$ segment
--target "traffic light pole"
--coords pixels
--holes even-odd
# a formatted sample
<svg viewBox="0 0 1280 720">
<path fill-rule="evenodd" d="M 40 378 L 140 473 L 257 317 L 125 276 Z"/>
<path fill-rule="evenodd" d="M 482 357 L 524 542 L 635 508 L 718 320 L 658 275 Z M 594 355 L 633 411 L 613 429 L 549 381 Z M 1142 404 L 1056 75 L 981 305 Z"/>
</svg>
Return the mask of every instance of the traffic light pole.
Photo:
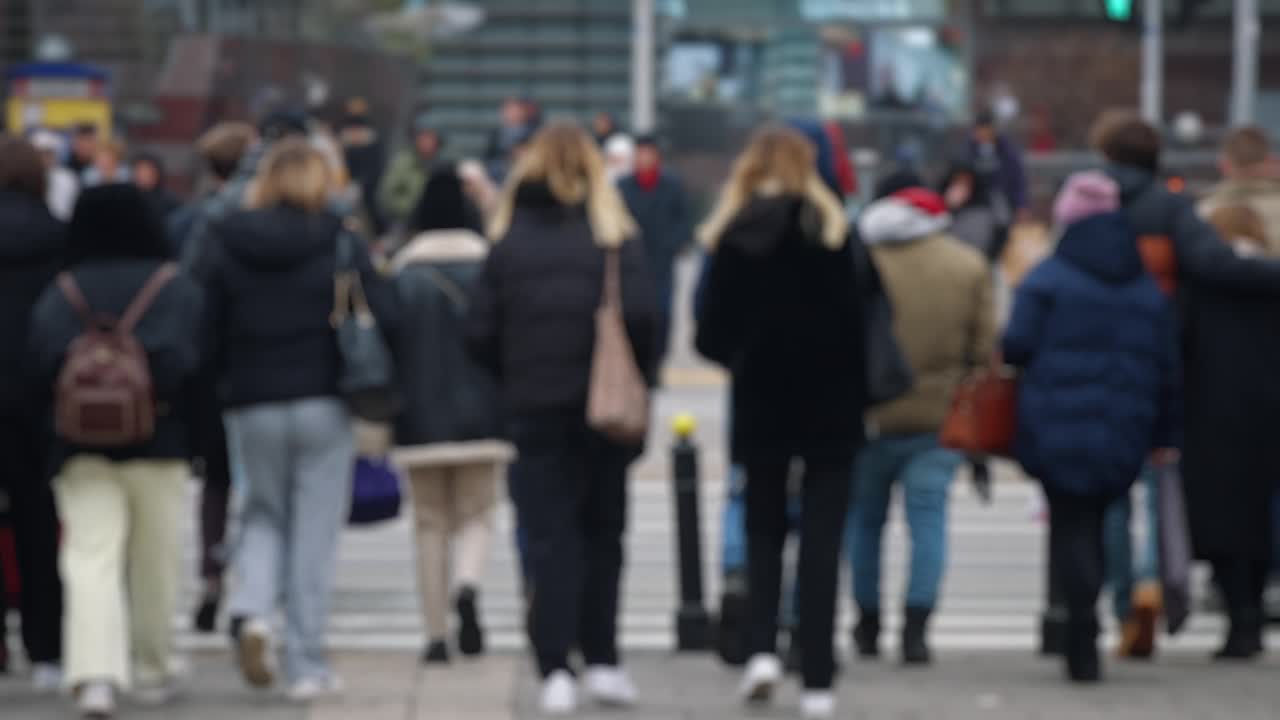
<svg viewBox="0 0 1280 720">
<path fill-rule="evenodd" d="M 1230 122 L 1234 128 L 1254 122 L 1258 81 L 1259 45 L 1261 30 L 1257 0 L 1234 0 L 1233 74 Z"/>
<path fill-rule="evenodd" d="M 1163 89 L 1163 28 L 1164 20 L 1162 0 L 1144 0 L 1142 23 L 1141 112 L 1144 119 L 1158 127 L 1162 123 Z"/>
<path fill-rule="evenodd" d="M 656 33 L 655 0 L 632 0 L 631 117 L 633 132 L 639 134 L 651 133 L 656 129 L 656 68 Z"/>
</svg>

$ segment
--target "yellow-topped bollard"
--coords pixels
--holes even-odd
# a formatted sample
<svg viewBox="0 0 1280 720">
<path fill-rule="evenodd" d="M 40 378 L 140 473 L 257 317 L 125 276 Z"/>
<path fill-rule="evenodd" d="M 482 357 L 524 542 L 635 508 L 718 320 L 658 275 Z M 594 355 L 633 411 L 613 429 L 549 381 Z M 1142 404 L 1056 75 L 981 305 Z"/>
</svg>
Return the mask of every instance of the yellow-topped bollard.
<svg viewBox="0 0 1280 720">
<path fill-rule="evenodd" d="M 673 432 L 677 438 L 684 439 L 692 438 L 697 429 L 697 422 L 695 417 L 690 413 L 679 413 L 672 419 L 672 428 Z"/>
</svg>

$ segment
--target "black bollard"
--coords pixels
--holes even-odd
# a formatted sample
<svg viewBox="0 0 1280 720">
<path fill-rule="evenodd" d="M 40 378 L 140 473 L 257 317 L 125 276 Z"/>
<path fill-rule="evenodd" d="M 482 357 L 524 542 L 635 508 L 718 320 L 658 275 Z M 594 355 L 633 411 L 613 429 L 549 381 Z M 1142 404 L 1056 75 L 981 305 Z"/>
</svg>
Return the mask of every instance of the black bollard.
<svg viewBox="0 0 1280 720">
<path fill-rule="evenodd" d="M 676 418 L 674 425 L 676 440 L 672 450 L 673 486 L 677 526 L 680 597 L 680 605 L 676 612 L 677 650 L 681 652 L 707 651 L 710 646 L 710 618 L 704 606 L 699 498 L 698 448 L 693 441 L 694 422 L 691 416 L 683 415 Z"/>
</svg>

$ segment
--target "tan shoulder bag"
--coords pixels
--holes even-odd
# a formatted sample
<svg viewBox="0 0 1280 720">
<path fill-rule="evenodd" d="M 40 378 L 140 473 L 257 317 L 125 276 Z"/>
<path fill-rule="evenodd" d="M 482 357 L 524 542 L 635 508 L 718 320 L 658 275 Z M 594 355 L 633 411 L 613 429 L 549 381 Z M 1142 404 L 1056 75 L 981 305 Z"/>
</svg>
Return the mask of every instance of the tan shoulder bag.
<svg viewBox="0 0 1280 720">
<path fill-rule="evenodd" d="M 595 341 L 588 394 L 587 421 L 591 428 L 614 441 L 631 444 L 642 442 L 647 434 L 650 416 L 648 387 L 636 360 L 625 324 L 621 290 L 620 252 L 610 249 L 606 254 L 602 299 L 595 315 Z"/>
</svg>

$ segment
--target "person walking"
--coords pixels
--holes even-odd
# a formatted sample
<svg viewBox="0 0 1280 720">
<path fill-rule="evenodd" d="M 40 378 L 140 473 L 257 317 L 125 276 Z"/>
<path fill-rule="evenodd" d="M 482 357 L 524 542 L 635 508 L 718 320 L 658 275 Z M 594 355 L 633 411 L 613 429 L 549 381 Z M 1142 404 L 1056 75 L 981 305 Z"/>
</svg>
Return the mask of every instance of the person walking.
<svg viewBox="0 0 1280 720">
<path fill-rule="evenodd" d="M 1225 642 L 1214 658 L 1221 660 L 1253 660 L 1263 652 L 1263 596 L 1268 578 L 1272 549 L 1272 506 L 1280 465 L 1268 434 L 1280 419 L 1280 382 L 1273 378 L 1280 359 L 1280 337 L 1273 327 L 1280 302 L 1190 292 L 1183 323 L 1186 394 L 1186 435 L 1182 467 L 1192 539 L 1196 557 L 1210 562 L 1227 607 L 1229 627 Z M 1208 219 L 1226 241 L 1244 255 L 1273 254 L 1264 218 L 1248 205 L 1222 205 Z"/>
<path fill-rule="evenodd" d="M 986 110 L 978 115 L 971 132 L 966 160 L 980 175 L 989 191 L 989 198 L 999 226 L 1008 228 L 1023 219 L 1028 211 L 1030 197 L 1028 181 L 1021 149 L 1006 135 L 1001 132 L 994 113 Z M 997 246 L 994 255 L 998 257 L 1003 248 Z"/>
<path fill-rule="evenodd" d="M 152 154 L 143 153 L 135 156 L 130 163 L 129 175 L 131 180 L 143 193 L 148 203 L 166 228 L 170 215 L 177 210 L 180 204 L 177 198 L 165 187 L 166 175 L 163 163 L 159 157 Z"/>
<path fill-rule="evenodd" d="M 368 100 L 356 96 L 346 103 L 345 114 L 338 132 L 338 139 L 342 147 L 344 163 L 350 173 L 352 181 L 359 189 L 361 197 L 360 204 L 369 215 L 370 229 L 375 237 L 380 237 L 388 229 L 378 198 L 378 189 L 387 167 L 387 153 L 382 139 L 370 116 L 370 110 Z"/>
<path fill-rule="evenodd" d="M 80 188 L 79 177 L 62 164 L 65 142 L 62 136 L 52 130 L 40 129 L 30 134 L 30 142 L 40 154 L 46 170 L 47 185 L 45 198 L 51 213 L 59 220 L 65 223 L 70 220 Z"/>
<path fill-rule="evenodd" d="M 787 494 L 793 463 L 803 465 L 798 582 L 800 638 L 804 692 L 801 709 L 805 718 L 835 717 L 833 631 L 839 555 L 854 456 L 863 441 L 862 417 L 865 405 L 862 311 L 844 212 L 840 202 L 818 173 L 816 148 L 805 136 L 788 128 L 770 127 L 758 131 L 736 163 L 716 208 L 699 231 L 699 238 L 713 255 L 702 293 L 695 346 L 702 355 L 729 369 L 732 377 L 732 459 L 745 467 L 749 600 L 749 661 L 740 693 L 750 703 L 768 702 L 783 673 L 777 647 L 783 545 L 788 531 Z"/>
<path fill-rule="evenodd" d="M 208 293 L 209 323 L 219 352 L 214 360 L 224 393 L 228 433 L 242 460 L 247 484 L 241 518 L 241 535 L 232 564 L 235 583 L 228 603 L 241 670 L 251 687 L 269 687 L 275 679 L 270 621 L 279 601 L 285 610 L 284 669 L 290 699 L 303 702 L 342 689 L 325 656 L 324 642 L 338 541 L 346 518 L 355 453 L 350 417 L 337 388 L 340 360 L 329 317 L 335 306 L 335 276 L 342 219 L 328 209 L 331 171 L 325 157 L 303 140 L 288 139 L 276 142 L 264 160 L 249 197 L 250 210 L 231 215 L 211 227 L 204 281 Z M 365 294 L 385 333 L 395 326 L 395 297 L 373 270 L 366 252 L 358 251 L 354 257 Z"/>
<path fill-rule="evenodd" d="M 1272 147 L 1266 131 L 1258 127 L 1244 127 L 1232 131 L 1226 138 L 1220 152 L 1219 167 L 1224 179 L 1198 204 L 1201 217 L 1210 218 L 1216 210 L 1227 207 L 1244 206 L 1251 209 L 1260 216 L 1265 232 L 1264 243 L 1265 255 L 1272 256 L 1280 255 L 1280 169 L 1272 155 Z"/>
<path fill-rule="evenodd" d="M 1021 369 L 1015 455 L 1028 474 L 1040 480 L 1049 499 L 1051 562 L 1067 598 L 1066 670 L 1072 682 L 1089 683 L 1101 681 L 1096 607 L 1103 580 L 1103 514 L 1115 499 L 1128 493 L 1146 458 L 1155 451 L 1166 462 L 1180 445 L 1179 394 L 1180 381 L 1175 319 L 1167 301 L 1145 269 L 1131 226 L 1120 211 L 1121 186 L 1099 172 L 1072 175 L 1054 204 L 1054 220 L 1064 230 L 1054 255 L 1035 268 L 1019 287 L 1003 344 L 1004 360 Z"/>
<path fill-rule="evenodd" d="M 428 179 L 443 147 L 443 137 L 423 116 L 414 121 L 411 147 L 403 149 L 394 155 L 378 187 L 377 202 L 387 222 L 392 225 L 403 226 L 409 222 L 414 209 L 420 201 Z"/>
<path fill-rule="evenodd" d="M 500 477 L 514 454 L 501 437 L 501 419 L 496 382 L 467 355 L 464 327 L 472 293 L 488 250 L 456 169 L 446 165 L 433 174 L 424 191 L 431 201 L 420 206 L 411 225 L 416 235 L 393 259 L 398 296 L 404 317 L 393 343 L 397 364 L 401 368 L 406 406 L 395 427 L 396 460 L 407 469 L 412 490 L 419 571 L 420 594 L 428 643 L 423 655 L 423 663 L 448 663 L 449 649 L 446 640 L 450 588 L 458 617 L 457 649 L 466 657 L 484 653 L 485 640 L 479 617 L 480 592 L 493 531 Z"/>
<path fill-rule="evenodd" d="M 992 265 L 1000 260 L 994 253 L 999 244 L 999 237 L 1008 230 L 1000 226 L 992 206 L 989 189 L 982 175 L 969 165 L 957 164 L 948 170 L 939 188 L 952 219 L 950 235 L 977 250 Z"/>
<path fill-rule="evenodd" d="M 859 221 L 859 236 L 868 247 L 894 311 L 894 331 L 915 377 L 911 392 L 874 410 L 867 417 L 873 436 L 857 458 L 846 543 L 853 571 L 854 595 L 861 614 L 853 639 L 861 657 L 878 657 L 881 622 L 881 542 L 893 485 L 901 485 L 911 543 L 910 569 L 902 637 L 902 659 L 905 664 L 928 664 L 932 658 L 927 642 L 927 623 L 935 608 L 946 567 L 949 488 L 964 457 L 939 446 L 938 436 L 958 385 L 969 370 L 987 361 L 995 347 L 995 314 L 990 273 L 986 258 L 947 232 L 950 220 L 944 199 L 929 189 L 919 187 L 899 191 L 868 206 Z"/>
<path fill-rule="evenodd" d="M 519 452 L 509 480 L 530 568 L 532 641 L 543 684 L 540 705 L 547 714 L 568 714 L 578 706 L 577 690 L 569 663 L 571 650 L 580 649 L 587 668 L 584 679 L 588 695 L 604 705 L 632 705 L 638 693 L 620 661 L 617 630 L 627 499 L 627 468 L 641 454 L 643 443 L 620 443 L 593 430 L 585 421 L 595 335 L 595 316 L 603 294 L 607 257 L 617 257 L 626 327 L 638 367 L 651 384 L 655 374 L 656 309 L 644 251 L 620 195 L 607 180 L 601 155 L 590 135 L 572 124 L 554 123 L 539 132 L 512 171 L 489 229 L 495 243 L 472 295 L 467 338 L 476 358 L 497 377 L 509 436 Z"/>
<path fill-rule="evenodd" d="M 32 315 L 28 357 L 34 386 L 47 392 L 43 412 L 51 413 L 56 402 L 76 401 L 75 391 L 54 384 L 68 382 L 63 372 L 72 360 L 81 364 L 70 382 L 81 383 L 96 376 L 86 374 L 82 345 L 105 327 L 137 341 L 146 358 L 147 388 L 155 396 L 153 431 L 121 444 L 88 442 L 59 416 L 52 467 L 56 468 L 55 490 L 63 529 L 59 566 L 66 589 L 64 686 L 74 692 L 84 717 L 101 718 L 112 715 L 117 690 L 133 690 L 139 702 L 161 704 L 173 695 L 171 622 L 179 585 L 180 530 L 186 496 L 193 388 L 205 350 L 199 340 L 204 301 L 199 287 L 176 270 L 162 227 L 139 191 L 130 185 L 110 184 L 86 190 L 80 197 L 68 233 L 69 270 L 44 291 Z M 118 374 L 129 359 L 125 357 L 94 356 L 92 368 L 102 374 L 101 363 L 114 362 Z M 80 422 L 91 421 L 89 415 L 77 414 Z"/>
<path fill-rule="evenodd" d="M 632 216 L 636 219 L 648 257 L 648 265 L 653 276 L 659 311 L 658 358 L 660 363 L 667 354 L 675 293 L 675 267 L 679 253 L 691 245 L 693 238 L 692 220 L 687 195 L 680 179 L 664 165 L 657 139 L 652 136 L 644 136 L 637 140 L 634 173 L 620 180 L 619 187 Z"/>
<path fill-rule="evenodd" d="M 51 441 L 44 423 L 32 420 L 42 411 L 26 380 L 23 349 L 32 330 L 30 320 L 35 302 L 66 261 L 66 227 L 53 218 L 45 202 L 46 167 L 36 149 L 19 138 L 0 137 L 0 225 L 6 229 L 0 237 L 0 336 L 5 337 L 10 351 L 0 353 L 0 457 L 5 458 L 6 470 L 0 474 L 0 488 L 9 498 L 9 513 L 14 533 L 18 575 L 22 583 L 20 607 L 23 645 L 32 668 L 32 684 L 38 692 L 53 692 L 61 683 L 63 589 L 57 569 L 58 519 L 46 454 Z M 5 624 L 0 620 L 0 636 Z"/>
</svg>

